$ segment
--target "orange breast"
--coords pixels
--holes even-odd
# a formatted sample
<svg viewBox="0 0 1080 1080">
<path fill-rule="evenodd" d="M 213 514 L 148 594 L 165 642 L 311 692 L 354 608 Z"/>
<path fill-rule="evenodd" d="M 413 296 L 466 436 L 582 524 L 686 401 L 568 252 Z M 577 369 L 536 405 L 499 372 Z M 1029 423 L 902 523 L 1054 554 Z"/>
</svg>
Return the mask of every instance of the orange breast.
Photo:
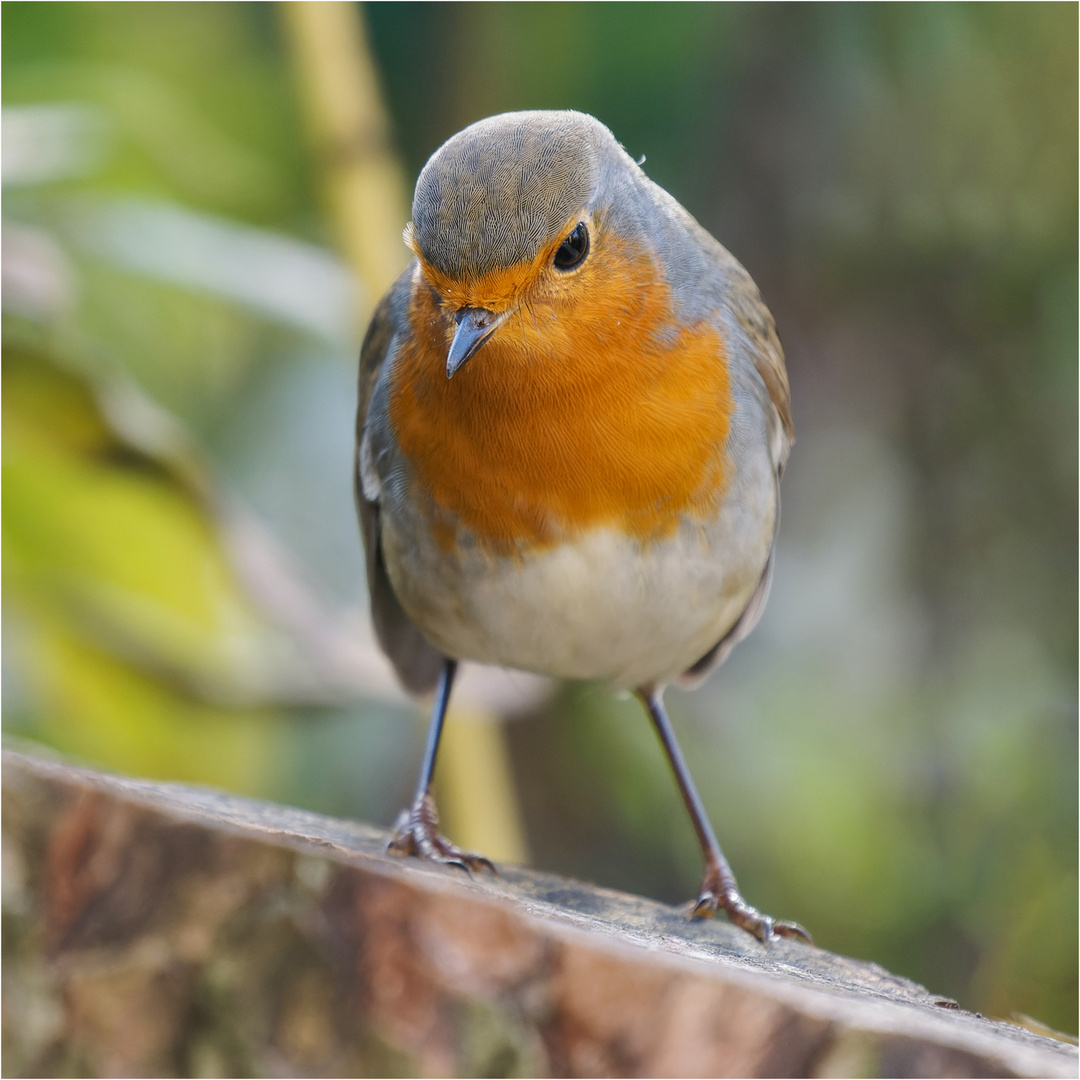
<svg viewBox="0 0 1080 1080">
<path fill-rule="evenodd" d="M 451 381 L 445 377 L 448 327 L 431 289 L 419 282 L 410 306 L 411 337 L 400 350 L 390 384 L 389 417 L 400 446 L 411 462 L 416 482 L 432 497 L 435 534 L 448 546 L 457 522 L 471 530 L 485 549 L 502 554 L 530 546 L 548 547 L 590 526 L 613 525 L 644 541 L 671 534 L 683 516 L 706 517 L 718 507 L 726 485 L 725 445 L 733 406 L 724 343 L 717 331 L 701 326 L 661 335 L 672 314 L 666 287 L 641 259 L 630 260 L 609 249 L 604 257 L 561 287 L 520 306 Z"/>
</svg>

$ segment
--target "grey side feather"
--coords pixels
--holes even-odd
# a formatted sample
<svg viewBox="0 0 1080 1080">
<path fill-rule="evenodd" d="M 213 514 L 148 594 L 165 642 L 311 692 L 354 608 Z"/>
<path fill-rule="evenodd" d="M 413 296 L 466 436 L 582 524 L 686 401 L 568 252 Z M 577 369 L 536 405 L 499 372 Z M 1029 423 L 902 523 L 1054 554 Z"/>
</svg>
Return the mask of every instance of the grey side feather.
<svg viewBox="0 0 1080 1080">
<path fill-rule="evenodd" d="M 419 631 L 403 610 L 390 582 L 382 555 L 379 502 L 365 495 L 361 467 L 361 449 L 368 409 L 379 372 L 389 350 L 395 331 L 395 316 L 404 317 L 412 270 L 411 266 L 393 285 L 377 308 L 363 342 L 360 355 L 354 472 L 354 491 L 365 551 L 367 576 L 373 624 L 380 645 L 392 663 L 399 678 L 406 689 L 415 694 L 423 694 L 434 690 L 445 658 Z"/>
<path fill-rule="evenodd" d="M 675 685 L 685 689 L 691 689 L 701 683 L 713 670 L 724 662 L 738 643 L 748 636 L 759 620 L 765 607 L 772 581 L 774 548 L 772 547 L 763 573 L 755 590 L 742 614 L 728 632 L 701 658 L 675 680 Z"/>
</svg>

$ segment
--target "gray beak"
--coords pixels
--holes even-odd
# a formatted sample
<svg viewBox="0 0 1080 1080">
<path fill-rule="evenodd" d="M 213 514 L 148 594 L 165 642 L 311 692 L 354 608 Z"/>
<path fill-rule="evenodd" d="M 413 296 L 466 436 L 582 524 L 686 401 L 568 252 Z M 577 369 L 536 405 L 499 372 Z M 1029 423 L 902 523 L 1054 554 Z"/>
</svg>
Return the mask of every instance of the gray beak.
<svg viewBox="0 0 1080 1080">
<path fill-rule="evenodd" d="M 446 372 L 448 380 L 473 356 L 501 324 L 502 318 L 489 310 L 481 308 L 463 308 L 454 315 L 456 327 L 447 358 Z"/>
</svg>

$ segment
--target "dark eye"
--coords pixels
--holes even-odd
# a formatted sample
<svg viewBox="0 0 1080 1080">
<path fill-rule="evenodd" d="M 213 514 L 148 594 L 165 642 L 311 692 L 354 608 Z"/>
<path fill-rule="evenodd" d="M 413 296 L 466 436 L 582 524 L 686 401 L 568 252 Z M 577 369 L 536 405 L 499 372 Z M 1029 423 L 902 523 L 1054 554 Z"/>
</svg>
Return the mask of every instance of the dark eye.
<svg viewBox="0 0 1080 1080">
<path fill-rule="evenodd" d="M 589 237 L 587 229 L 583 222 L 579 222 L 568 236 L 561 244 L 555 254 L 553 262 L 555 267 L 561 270 L 568 270 L 578 265 L 585 257 L 589 249 Z"/>
</svg>

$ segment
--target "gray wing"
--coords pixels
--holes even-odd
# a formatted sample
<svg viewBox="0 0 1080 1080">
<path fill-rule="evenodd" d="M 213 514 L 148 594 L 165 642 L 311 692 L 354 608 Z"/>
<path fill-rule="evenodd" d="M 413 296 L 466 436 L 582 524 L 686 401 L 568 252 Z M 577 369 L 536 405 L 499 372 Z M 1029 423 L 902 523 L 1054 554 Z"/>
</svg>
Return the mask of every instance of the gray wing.
<svg viewBox="0 0 1080 1080">
<path fill-rule="evenodd" d="M 392 663 L 401 682 L 411 693 L 422 694 L 434 689 L 445 657 L 421 634 L 400 605 L 387 573 L 382 551 L 379 501 L 366 496 L 362 479 L 361 451 L 368 411 L 376 381 L 399 325 L 404 325 L 411 274 L 411 266 L 394 284 L 376 309 L 361 348 L 359 371 L 354 472 L 354 490 L 365 551 L 367 576 L 373 624 L 380 645 Z"/>
</svg>

